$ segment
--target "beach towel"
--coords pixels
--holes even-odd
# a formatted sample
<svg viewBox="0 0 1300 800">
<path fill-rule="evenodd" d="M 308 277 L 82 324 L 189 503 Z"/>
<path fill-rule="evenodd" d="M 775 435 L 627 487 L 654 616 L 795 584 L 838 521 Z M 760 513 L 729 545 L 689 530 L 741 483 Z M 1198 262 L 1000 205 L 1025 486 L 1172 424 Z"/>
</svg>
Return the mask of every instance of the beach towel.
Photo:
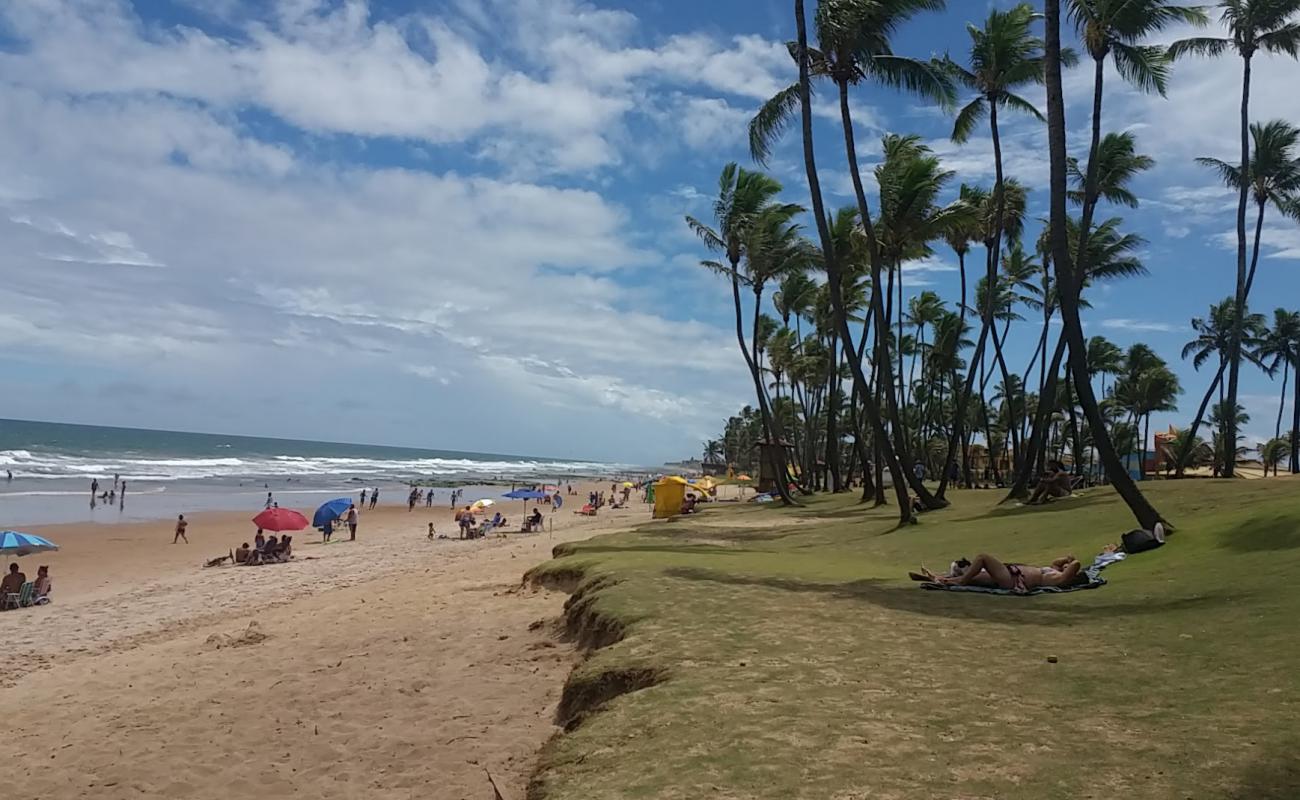
<svg viewBox="0 0 1300 800">
<path fill-rule="evenodd" d="M 926 582 L 919 584 L 922 589 L 962 592 L 971 592 L 987 594 L 1025 596 L 1062 593 L 1099 588 L 1108 582 L 1099 574 L 1107 567 L 1124 559 L 1125 553 L 1101 553 L 1094 560 L 1093 564 L 1084 570 L 1089 582 L 1066 587 L 1053 587 L 1041 586 L 1027 592 L 1019 592 L 1009 589 L 970 585 L 966 586 Z"/>
</svg>

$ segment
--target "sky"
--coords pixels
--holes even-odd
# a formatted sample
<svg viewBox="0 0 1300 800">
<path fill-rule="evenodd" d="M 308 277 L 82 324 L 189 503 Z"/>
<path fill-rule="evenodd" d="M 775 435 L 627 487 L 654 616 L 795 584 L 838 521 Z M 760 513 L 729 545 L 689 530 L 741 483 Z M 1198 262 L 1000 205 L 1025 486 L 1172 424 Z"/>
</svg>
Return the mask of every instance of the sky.
<svg viewBox="0 0 1300 800">
<path fill-rule="evenodd" d="M 794 34 L 788 2 L 773 0 L 11 0 L 0 5 L 0 129 L 0 417 L 9 417 L 652 463 L 692 456 L 753 393 L 736 347 L 728 285 L 698 265 L 708 255 L 682 222 L 685 214 L 708 218 L 720 170 L 730 160 L 749 167 L 745 127 L 758 105 L 796 77 L 783 42 Z M 1235 157 L 1241 62 L 1229 59 L 1178 64 L 1167 99 L 1137 94 L 1110 74 L 1103 128 L 1132 131 L 1158 166 L 1136 183 L 1142 208 L 1123 212 L 1127 228 L 1142 235 L 1149 276 L 1095 288 L 1084 324 L 1123 346 L 1144 340 L 1171 361 L 1187 388 L 1177 420 L 1189 419 L 1210 377 L 1178 359 L 1193 318 L 1230 293 L 1235 266 L 1235 200 L 1195 156 Z M 868 86 L 853 97 L 862 169 L 871 170 L 884 132 L 918 133 L 962 182 L 991 184 L 993 167 L 987 132 L 955 146 L 949 113 L 910 97 Z M 1254 294 L 1256 310 L 1300 305 L 1300 226 L 1274 218 L 1267 228 Z M 967 52 L 966 24 L 987 14 L 985 2 L 949 2 L 949 11 L 919 17 L 899 32 L 896 51 L 920 57 Z M 1031 187 L 1031 216 L 1045 215 L 1046 164 L 1042 124 L 1008 115 L 1002 136 L 1007 174 Z M 819 95 L 815 138 L 829 205 L 852 203 L 835 110 Z M 1296 63 L 1260 56 L 1253 71 L 1255 119 L 1294 110 Z M 1280 386 L 1248 367 L 1241 386 L 1252 438 L 1271 436 Z M 907 294 L 928 289 L 956 298 L 955 256 L 941 248 L 903 271 Z M 790 202 L 808 203 L 797 139 L 789 136 L 768 165 Z M 1091 74 L 1078 68 L 1065 76 L 1072 149 L 1086 141 Z M 1012 365 L 1029 361 L 1027 321 L 1007 349 Z"/>
</svg>

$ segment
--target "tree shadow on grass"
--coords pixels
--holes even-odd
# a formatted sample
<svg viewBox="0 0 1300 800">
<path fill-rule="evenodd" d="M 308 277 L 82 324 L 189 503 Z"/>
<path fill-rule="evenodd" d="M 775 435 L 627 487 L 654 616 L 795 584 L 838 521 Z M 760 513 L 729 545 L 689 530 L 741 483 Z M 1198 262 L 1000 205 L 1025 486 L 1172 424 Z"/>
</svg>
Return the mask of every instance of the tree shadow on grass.
<svg viewBox="0 0 1300 800">
<path fill-rule="evenodd" d="M 1243 772 L 1235 787 L 1227 792 L 1225 796 L 1226 800 L 1294 800 L 1300 796 L 1300 762 L 1293 755 L 1278 753 L 1265 763 L 1256 762 Z"/>
<path fill-rule="evenodd" d="M 1113 499 L 1117 496 L 1109 492 L 1100 492 L 1093 488 L 1088 494 L 1078 495 L 1068 498 L 1058 499 L 1039 505 L 1030 505 L 1011 503 L 995 507 L 986 515 L 990 517 L 999 517 L 1049 513 L 1067 511 L 1094 506 L 1101 502 Z"/>
<path fill-rule="evenodd" d="M 921 590 L 915 586 L 900 584 L 891 579 L 863 579 L 841 583 L 822 583 L 786 577 L 743 575 L 693 568 L 668 568 L 665 575 L 686 580 L 777 589 L 792 592 L 821 594 L 842 599 L 862 601 L 888 609 L 958 620 L 978 620 L 1011 624 L 1056 625 L 1073 618 L 1123 617 L 1156 614 L 1186 610 L 1201 610 L 1242 600 L 1243 595 L 1208 594 L 1138 602 L 1114 602 L 1083 606 L 1058 602 L 1060 595 L 1045 594 L 1025 597 Z M 1104 587 L 1087 592 L 1107 591 Z"/>
<path fill-rule="evenodd" d="M 1300 548 L 1300 517 L 1277 514 L 1275 515 L 1257 515 L 1246 520 L 1235 527 L 1224 531 L 1220 535 L 1221 546 L 1242 553 L 1284 550 Z"/>
<path fill-rule="evenodd" d="M 684 555 L 726 555 L 730 556 L 741 555 L 751 552 L 741 548 L 732 548 L 706 544 L 683 544 L 675 546 L 648 544 L 644 545 L 629 544 L 624 546 L 606 545 L 583 545 L 573 548 L 567 555 L 654 553 L 664 553 Z"/>
</svg>

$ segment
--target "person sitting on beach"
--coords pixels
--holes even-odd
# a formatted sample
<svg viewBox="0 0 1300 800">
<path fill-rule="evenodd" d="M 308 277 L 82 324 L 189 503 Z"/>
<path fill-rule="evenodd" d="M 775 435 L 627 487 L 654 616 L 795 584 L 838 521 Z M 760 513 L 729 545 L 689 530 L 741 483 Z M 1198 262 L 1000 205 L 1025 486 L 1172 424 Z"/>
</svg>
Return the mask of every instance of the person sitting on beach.
<svg viewBox="0 0 1300 800">
<path fill-rule="evenodd" d="M 540 530 L 543 525 L 543 516 L 540 511 L 536 506 L 531 515 L 525 520 L 524 532 L 531 532 Z"/>
<path fill-rule="evenodd" d="M 292 557 L 292 535 L 284 535 L 281 538 L 277 551 L 277 559 L 282 562 L 289 561 Z"/>
<path fill-rule="evenodd" d="M 248 543 L 243 543 L 240 548 L 237 548 L 234 552 L 234 563 L 239 564 L 244 564 L 248 562 L 251 551 L 250 547 Z"/>
<path fill-rule="evenodd" d="M 259 553 L 264 550 L 266 540 L 262 530 L 259 528 L 256 533 L 254 540 L 254 549 Z"/>
<path fill-rule="evenodd" d="M 507 524 L 507 520 L 500 512 L 496 512 L 491 521 L 491 527 L 496 528 L 502 527 Z"/>
<path fill-rule="evenodd" d="M 52 591 L 52 580 L 49 575 L 49 567 L 43 565 L 38 567 L 37 577 L 34 583 L 32 601 L 33 605 L 42 605 L 50 602 L 49 596 Z"/>
<path fill-rule="evenodd" d="M 279 546 L 279 542 L 276 536 L 273 534 L 267 538 L 261 553 L 265 559 L 273 559 L 278 552 Z"/>
<path fill-rule="evenodd" d="M 923 568 L 924 575 L 933 582 L 949 585 L 970 585 L 1006 589 L 1018 593 L 1024 593 L 1040 587 L 1065 587 L 1087 579 L 1080 562 L 1072 555 L 1067 555 L 1053 561 L 1050 565 L 1038 566 L 1003 562 L 989 554 L 980 554 L 957 575 L 936 576 Z"/>
<path fill-rule="evenodd" d="M 24 573 L 19 570 L 19 565 L 15 562 L 9 565 L 9 571 L 0 582 L 0 599 L 3 599 L 4 595 L 11 594 L 19 594 L 22 586 L 26 581 L 26 577 Z"/>
<path fill-rule="evenodd" d="M 686 495 L 681 506 L 680 513 L 683 514 L 695 513 L 696 509 L 695 508 L 697 500 L 695 495 L 692 493 Z"/>
<path fill-rule="evenodd" d="M 1038 484 L 1030 498 L 1028 504 L 1034 505 L 1043 503 L 1050 499 L 1069 496 L 1071 492 L 1071 476 L 1060 461 L 1053 460 L 1049 462 L 1047 471 L 1040 479 Z"/>
</svg>

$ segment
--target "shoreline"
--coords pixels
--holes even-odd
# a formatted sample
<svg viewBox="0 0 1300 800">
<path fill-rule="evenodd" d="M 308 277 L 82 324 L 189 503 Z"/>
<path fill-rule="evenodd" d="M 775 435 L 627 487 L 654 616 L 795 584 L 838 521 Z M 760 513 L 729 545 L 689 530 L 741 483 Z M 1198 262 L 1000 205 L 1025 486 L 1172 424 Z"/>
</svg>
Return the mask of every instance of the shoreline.
<svg viewBox="0 0 1300 800">
<path fill-rule="evenodd" d="M 302 791 L 321 797 L 352 797 L 363 792 L 420 791 L 437 796 L 481 796 L 486 790 L 485 767 L 509 797 L 522 797 L 539 749 L 556 730 L 553 712 L 577 653 L 552 635 L 566 595 L 519 583 L 529 567 L 549 560 L 554 545 L 626 528 L 650 519 L 647 505 L 579 518 L 567 508 L 548 516 L 551 531 L 478 540 L 426 540 L 428 520 L 449 534 L 451 509 L 380 508 L 363 516 L 357 542 L 295 540 L 295 562 L 261 567 L 200 568 L 203 560 L 226 552 L 254 530 L 243 512 L 208 512 L 191 515 L 190 544 L 172 545 L 170 521 L 100 526 L 40 526 L 63 550 L 19 559 L 26 572 L 48 562 L 54 582 L 54 604 L 0 614 L 0 700 L 9 710 L 10 737 L 0 743 L 0 756 L 16 766 L 12 784 L 38 796 L 136 797 L 145 794 L 193 797 L 254 797 Z M 502 509 L 517 518 L 518 505 Z"/>
</svg>

